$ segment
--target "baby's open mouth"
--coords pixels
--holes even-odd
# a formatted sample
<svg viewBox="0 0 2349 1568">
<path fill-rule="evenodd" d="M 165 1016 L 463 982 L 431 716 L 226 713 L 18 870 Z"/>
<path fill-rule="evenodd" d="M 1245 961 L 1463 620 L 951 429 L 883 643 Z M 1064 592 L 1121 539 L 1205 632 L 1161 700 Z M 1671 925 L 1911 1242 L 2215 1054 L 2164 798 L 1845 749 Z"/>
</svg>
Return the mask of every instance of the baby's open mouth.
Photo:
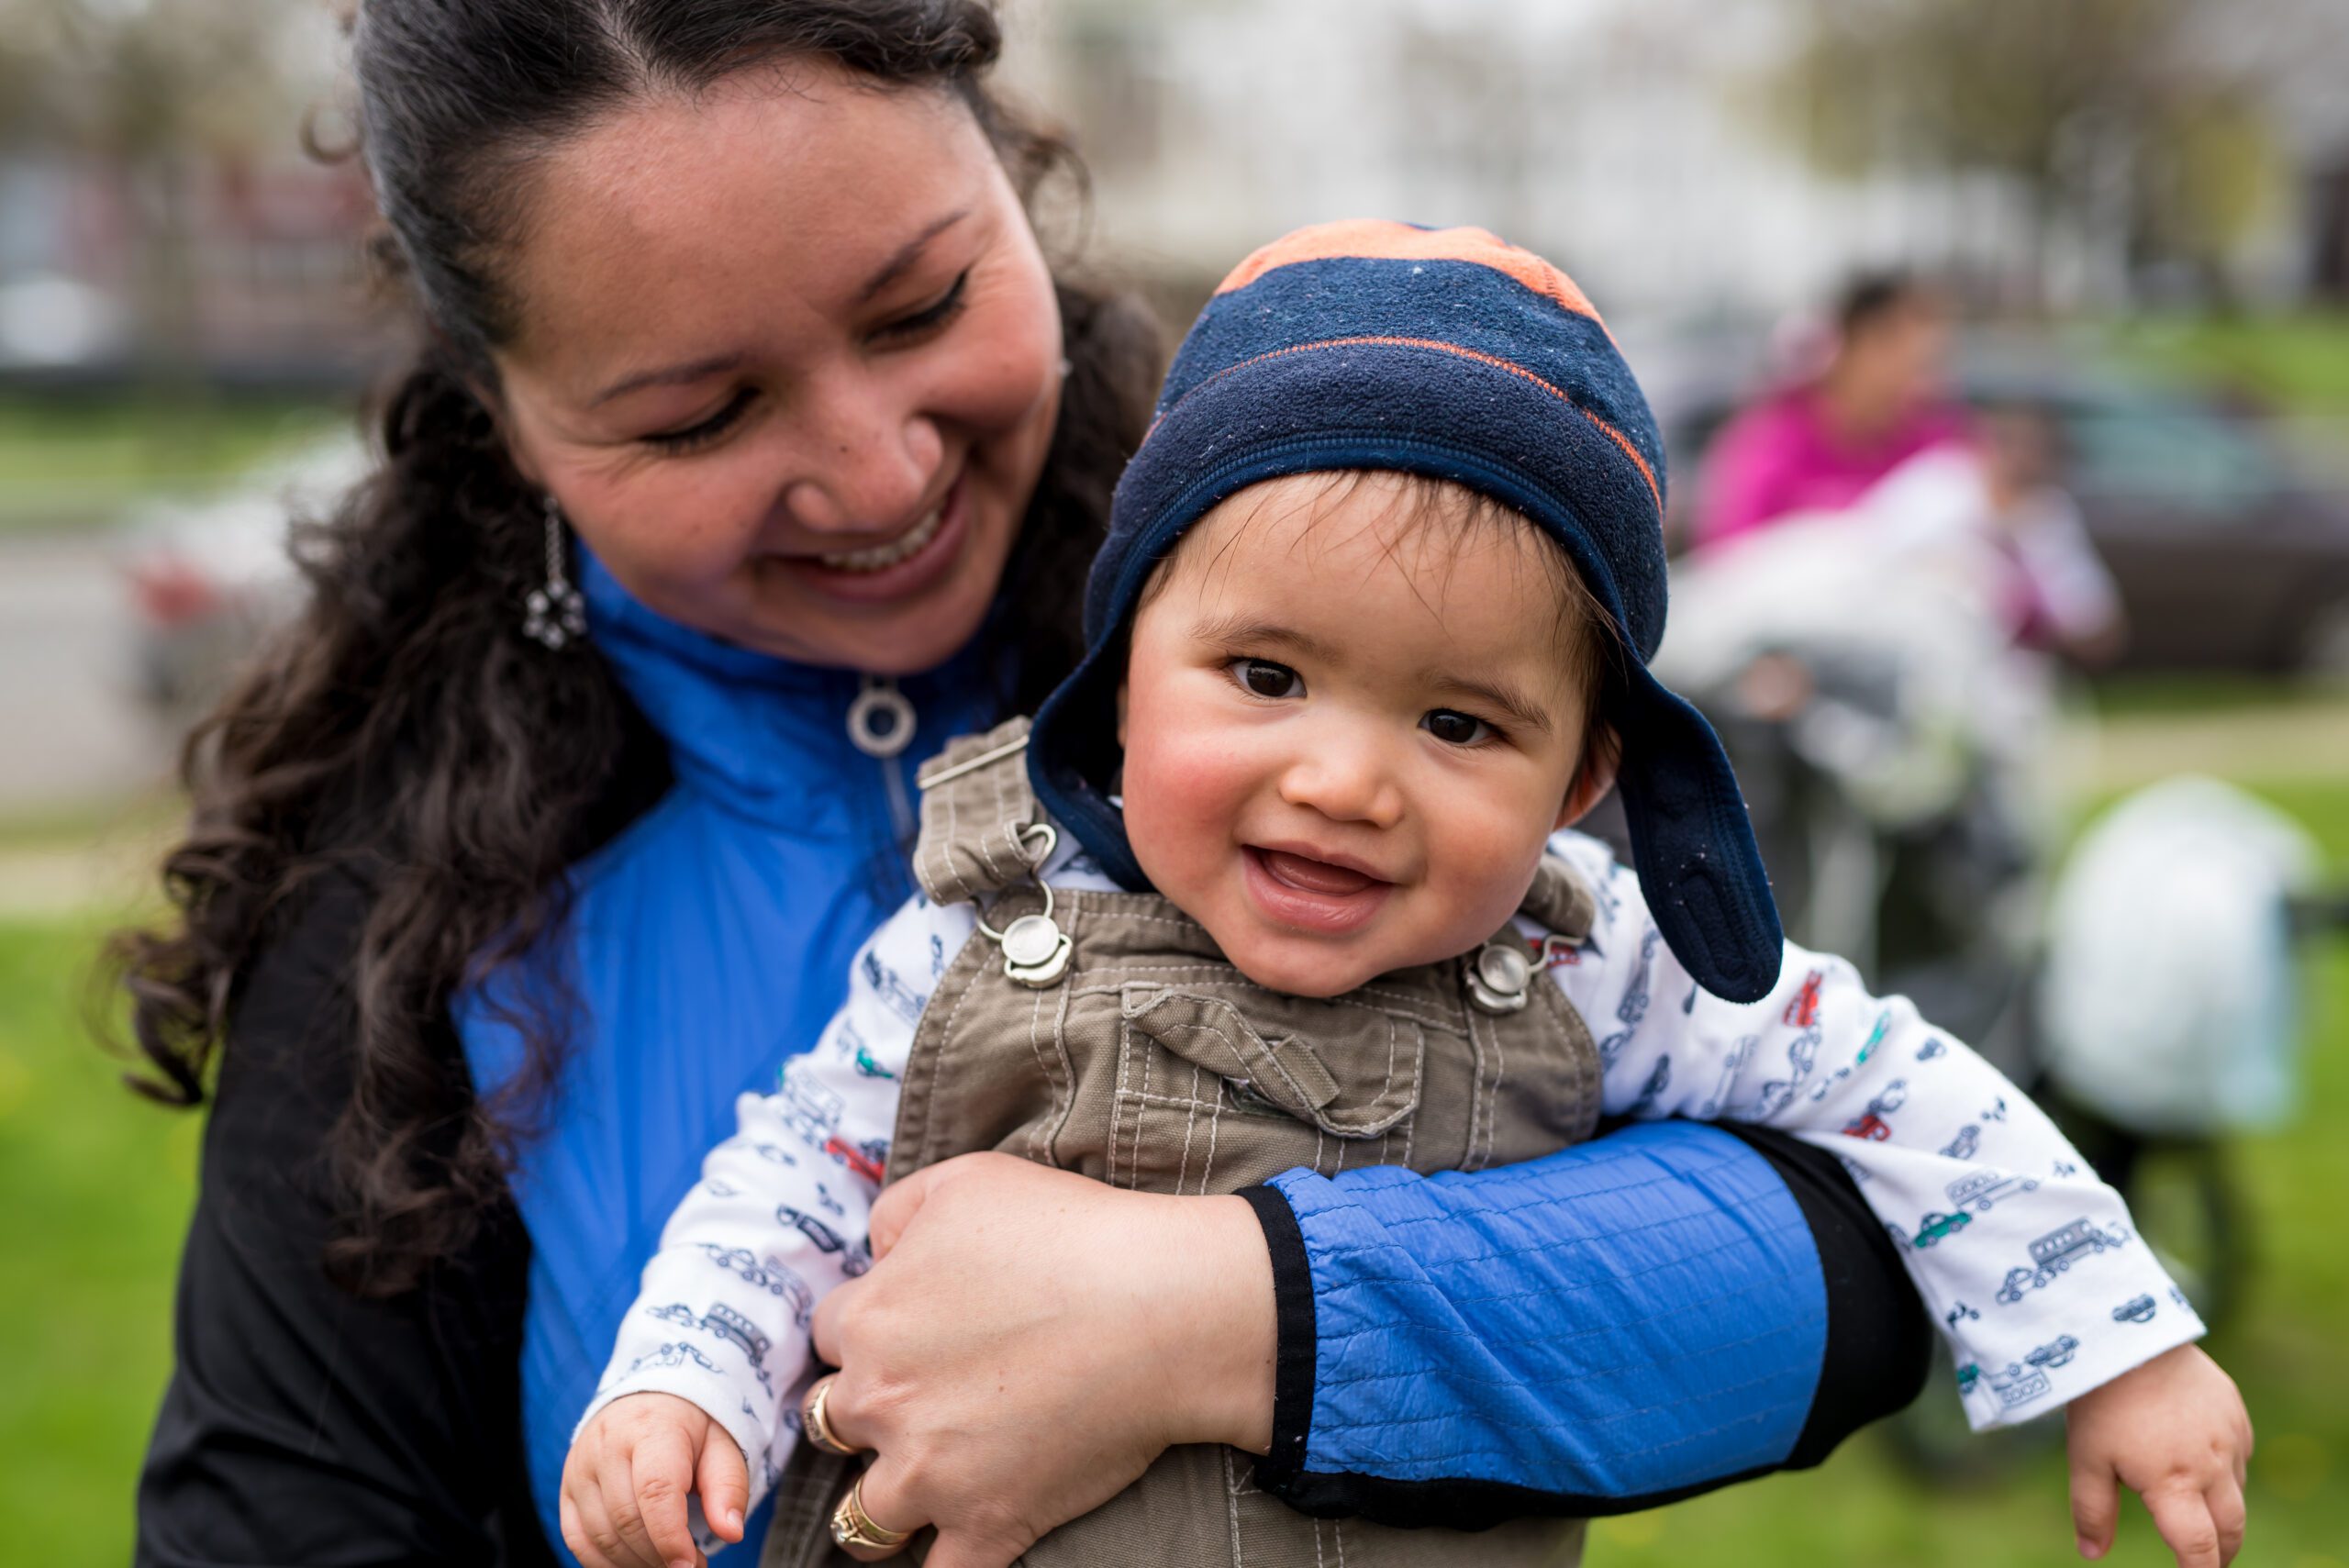
<svg viewBox="0 0 2349 1568">
<path fill-rule="evenodd" d="M 1341 935 L 1363 927 L 1379 911 L 1396 884 L 1355 866 L 1338 863 L 1292 851 L 1251 845 L 1244 848 L 1247 886 L 1261 912 L 1280 926 L 1327 935 Z"/>
<path fill-rule="evenodd" d="M 1370 887 L 1389 885 L 1380 879 L 1356 869 L 1279 850 L 1256 850 L 1265 870 L 1274 879 L 1299 891 L 1341 897 L 1363 892 Z"/>
</svg>

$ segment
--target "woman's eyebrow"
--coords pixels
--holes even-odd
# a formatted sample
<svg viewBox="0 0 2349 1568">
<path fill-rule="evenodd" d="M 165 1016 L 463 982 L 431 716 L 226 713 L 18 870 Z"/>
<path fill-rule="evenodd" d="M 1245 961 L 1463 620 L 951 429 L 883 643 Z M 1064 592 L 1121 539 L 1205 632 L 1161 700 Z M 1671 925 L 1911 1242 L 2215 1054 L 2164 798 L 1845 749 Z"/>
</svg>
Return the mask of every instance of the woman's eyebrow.
<svg viewBox="0 0 2349 1568">
<path fill-rule="evenodd" d="M 591 409 L 627 395 L 654 385 L 685 384 L 739 368 L 743 361 L 742 354 L 731 353 L 628 375 L 594 395 L 586 405 Z"/>
<path fill-rule="evenodd" d="M 957 210 L 934 221 L 899 249 L 865 284 L 858 297 L 859 304 L 868 303 L 885 290 L 913 265 L 931 240 L 970 215 L 968 208 Z"/>
</svg>

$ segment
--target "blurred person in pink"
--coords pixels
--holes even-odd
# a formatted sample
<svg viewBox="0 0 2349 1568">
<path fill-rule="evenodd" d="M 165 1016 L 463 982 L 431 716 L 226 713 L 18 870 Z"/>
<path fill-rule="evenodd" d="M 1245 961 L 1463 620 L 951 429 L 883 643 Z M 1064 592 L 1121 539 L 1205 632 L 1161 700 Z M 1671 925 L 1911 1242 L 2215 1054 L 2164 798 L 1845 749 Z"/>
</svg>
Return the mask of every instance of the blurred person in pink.
<svg viewBox="0 0 2349 1568">
<path fill-rule="evenodd" d="M 1716 439 L 1705 461 L 1694 532 L 1696 546 L 1709 548 L 1797 513 L 1843 509 L 1909 458 L 1965 437 L 1964 412 L 1947 395 L 1945 371 L 1952 331 L 1947 304 L 1937 289 L 1902 273 L 1869 273 L 1847 284 L 1837 309 L 1834 351 L 1820 373 L 1778 392 L 1732 418 Z"/>
</svg>

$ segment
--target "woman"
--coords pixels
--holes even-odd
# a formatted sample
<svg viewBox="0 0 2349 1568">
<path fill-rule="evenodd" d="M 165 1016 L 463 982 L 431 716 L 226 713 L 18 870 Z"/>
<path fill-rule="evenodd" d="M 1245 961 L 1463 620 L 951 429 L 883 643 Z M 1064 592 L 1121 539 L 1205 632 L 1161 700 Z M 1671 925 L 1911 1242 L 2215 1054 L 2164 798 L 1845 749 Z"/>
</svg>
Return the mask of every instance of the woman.
<svg viewBox="0 0 2349 1568">
<path fill-rule="evenodd" d="M 1033 704 L 1072 662 L 1084 565 L 1152 388 L 1148 339 L 1130 311 L 1052 278 L 1021 206 L 1053 152 L 985 95 L 996 24 L 981 0 L 367 0 L 354 33 L 367 158 L 429 336 L 384 412 L 385 468 L 306 549 L 318 596 L 290 645 L 191 749 L 197 819 L 167 871 L 184 918 L 129 949 L 140 1039 L 172 1095 L 193 1103 L 225 1040 L 178 1310 L 178 1362 L 140 1487 L 144 1562 L 527 1562 L 546 1556 L 562 1455 L 657 1229 L 745 1089 L 817 1036 L 857 941 L 905 895 L 911 767 L 949 735 Z M 1531 1511 L 1600 1512 L 1816 1458 L 1922 1377 L 1921 1316 L 1889 1250 L 1829 1157 L 1761 1138 L 1660 1126 L 1480 1178 L 1379 1188 L 1314 1177 L 1250 1199 L 1145 1197 L 989 1156 L 943 1165 L 875 1214 L 884 1257 L 816 1318 L 836 1429 L 893 1467 L 891 1529 L 939 1526 L 932 1563 L 999 1566 L 1177 1441 L 1226 1440 L 1269 1453 L 1259 1478 L 1317 1513 L 1475 1522 Z M 1681 1220 L 1621 1236 L 1609 1195 L 1632 1184 L 1673 1193 Z M 1377 1336 L 1379 1378 L 1353 1376 L 1340 1351 Z M 1573 1333 L 1526 1335 L 1527 1303 Z"/>
</svg>

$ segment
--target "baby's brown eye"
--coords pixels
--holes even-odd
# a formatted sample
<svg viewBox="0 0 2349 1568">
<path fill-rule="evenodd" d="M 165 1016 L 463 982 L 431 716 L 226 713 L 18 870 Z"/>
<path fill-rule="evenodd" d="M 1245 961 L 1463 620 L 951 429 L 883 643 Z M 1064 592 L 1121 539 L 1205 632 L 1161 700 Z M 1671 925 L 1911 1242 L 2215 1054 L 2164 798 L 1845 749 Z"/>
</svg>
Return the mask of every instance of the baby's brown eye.
<svg viewBox="0 0 2349 1568">
<path fill-rule="evenodd" d="M 1458 710 L 1431 710 L 1422 719 L 1422 726 L 1438 740 L 1455 745 L 1469 745 L 1486 738 L 1490 732 L 1489 727 L 1482 720 Z"/>
<path fill-rule="evenodd" d="M 1301 683 L 1296 672 L 1277 662 L 1254 659 L 1241 659 L 1233 662 L 1232 672 L 1245 689 L 1257 695 L 1269 698 L 1278 698 L 1301 695 Z"/>
</svg>

